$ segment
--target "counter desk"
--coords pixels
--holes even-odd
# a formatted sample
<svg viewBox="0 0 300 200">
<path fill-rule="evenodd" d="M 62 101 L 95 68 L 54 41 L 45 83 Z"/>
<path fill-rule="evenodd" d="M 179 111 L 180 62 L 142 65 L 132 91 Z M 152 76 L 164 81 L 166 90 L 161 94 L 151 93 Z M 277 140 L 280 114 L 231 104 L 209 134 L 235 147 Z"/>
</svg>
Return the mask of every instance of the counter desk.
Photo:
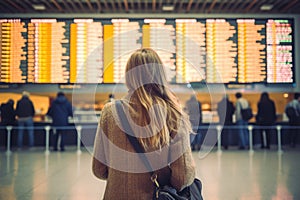
<svg viewBox="0 0 300 200">
<path fill-rule="evenodd" d="M 66 135 L 65 136 L 65 146 L 72 145 L 77 145 L 77 141 L 78 129 L 80 126 L 81 130 L 81 135 L 84 137 L 81 137 L 82 143 L 81 145 L 85 145 L 92 146 L 93 144 L 96 131 L 97 127 L 97 123 L 89 123 L 86 122 L 82 123 L 71 123 L 67 126 L 59 128 L 64 130 Z M 55 134 L 56 127 L 52 127 L 50 122 L 34 122 L 34 146 L 46 146 L 46 132 L 47 126 L 49 129 L 49 145 L 52 145 L 53 134 Z M 7 131 L 6 127 L 1 127 L 0 132 L 0 147 L 7 146 Z M 17 141 L 18 127 L 13 125 L 11 132 L 11 147 L 17 147 Z M 24 130 L 23 144 L 25 147 L 28 143 L 28 134 L 26 134 L 26 130 Z"/>
<path fill-rule="evenodd" d="M 78 139 L 81 140 L 80 145 L 83 146 L 93 146 L 95 136 L 97 128 L 97 123 L 95 122 L 88 123 L 87 121 L 82 123 L 71 123 L 67 126 L 62 128 L 65 130 L 65 145 L 67 146 L 78 145 Z M 51 122 L 34 122 L 34 146 L 46 146 L 46 129 L 47 125 L 50 128 L 49 133 L 49 145 L 51 148 L 53 135 L 55 132 L 55 127 L 51 127 Z M 281 123 L 277 123 L 275 128 L 273 132 L 270 137 L 270 141 L 271 145 L 277 145 L 278 143 L 277 129 L 280 125 L 281 143 L 283 145 L 289 144 L 289 128 L 286 122 Z M 199 132 L 202 133 L 203 137 L 218 138 L 217 123 L 213 123 L 209 124 L 202 124 L 200 127 Z M 237 126 L 233 125 L 228 128 L 230 133 L 228 138 L 229 146 L 233 146 L 238 145 L 238 131 Z M 260 127 L 250 123 L 248 124 L 252 126 L 252 137 L 253 145 L 261 144 L 261 138 L 259 132 Z M 7 145 L 7 131 L 6 127 L 1 127 L 0 132 L 0 147 L 4 149 Z M 11 131 L 11 138 L 10 143 L 12 148 L 16 147 L 17 143 L 17 132 L 18 134 L 17 126 L 14 126 Z M 28 140 L 28 136 L 25 130 L 24 135 L 23 143 L 26 147 Z M 207 144 L 212 145 L 216 145 L 217 139 L 212 139 L 211 144 L 207 143 Z M 78 128 L 80 128 L 81 137 L 78 138 Z M 295 143 L 300 144 L 300 135 Z"/>
</svg>

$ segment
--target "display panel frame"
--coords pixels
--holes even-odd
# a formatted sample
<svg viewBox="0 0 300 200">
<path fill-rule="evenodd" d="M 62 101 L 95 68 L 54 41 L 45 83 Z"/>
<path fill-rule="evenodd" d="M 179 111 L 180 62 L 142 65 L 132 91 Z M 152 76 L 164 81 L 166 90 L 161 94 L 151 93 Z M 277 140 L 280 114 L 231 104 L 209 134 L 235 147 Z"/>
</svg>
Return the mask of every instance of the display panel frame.
<svg viewBox="0 0 300 200">
<path fill-rule="evenodd" d="M 263 18 L 259 17 L 251 18 L 247 17 L 243 18 L 238 17 L 238 18 L 217 17 L 201 18 L 202 17 L 196 18 L 191 18 L 189 17 L 185 18 L 179 17 L 181 18 L 168 18 L 152 17 L 152 18 L 157 18 L 164 19 L 172 21 L 175 23 L 175 19 L 195 19 L 198 21 L 209 19 L 223 19 L 227 20 L 246 19 L 264 20 L 273 19 L 278 19 L 288 20 L 291 22 L 292 32 L 292 61 L 293 65 L 292 69 L 293 77 L 293 81 L 288 83 L 279 82 L 279 83 L 260 82 L 238 83 L 240 82 L 226 82 L 212 83 L 204 81 L 190 81 L 192 82 L 196 82 L 208 84 L 261 84 L 267 85 L 280 84 L 284 85 L 288 84 L 295 85 L 296 83 L 296 73 L 295 52 L 295 33 L 294 18 L 277 17 Z M 112 18 L 89 18 L 92 19 L 96 22 L 105 22 L 105 24 L 109 24 L 110 19 Z M 57 20 L 62 21 L 60 20 L 71 21 L 77 18 L 57 18 Z M 131 21 L 139 21 L 145 20 L 142 18 L 127 18 Z M 36 18 L 20 18 L 22 22 L 23 21 L 28 21 L 32 19 L 38 19 Z M 63 83 L 48 83 L 50 82 L 44 84 L 74 84 L 69 82 Z M 23 83 L 12 83 L 0 82 L 0 84 L 25 84 Z M 171 82 L 171 84 L 187 84 L 185 83 L 181 83 Z M 97 83 L 79 83 L 82 84 L 99 84 Z M 33 84 L 42 84 L 44 83 L 30 83 Z M 50 19 L 48 18 L 38 18 L 41 19 Z M 101 82 L 101 84 L 107 84 L 102 82 Z M 120 19 L 126 19 L 124 18 L 117 18 Z M 150 16 L 146 18 L 151 18 Z M 12 19 L 16 19 L 14 18 L 9 18 Z M 3 19 L 2 17 L 0 20 Z M 28 82 L 24 83 L 27 84 Z"/>
</svg>

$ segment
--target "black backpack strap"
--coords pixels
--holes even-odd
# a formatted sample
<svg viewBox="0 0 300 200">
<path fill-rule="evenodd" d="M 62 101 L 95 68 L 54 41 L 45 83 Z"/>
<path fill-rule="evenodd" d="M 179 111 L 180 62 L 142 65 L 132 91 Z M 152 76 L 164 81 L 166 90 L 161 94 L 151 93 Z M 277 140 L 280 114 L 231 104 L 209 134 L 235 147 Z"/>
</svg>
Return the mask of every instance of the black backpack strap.
<svg viewBox="0 0 300 200">
<path fill-rule="evenodd" d="M 119 120 L 124 131 L 126 129 L 125 134 L 133 147 L 138 154 L 141 160 L 142 160 L 152 176 L 154 174 L 151 165 L 146 156 L 144 153 L 146 152 L 144 150 L 138 141 L 136 137 L 132 136 L 134 133 L 130 125 L 126 115 L 124 111 L 122 103 L 120 100 L 116 100 L 115 102 L 116 106 L 116 109 L 119 116 Z M 129 133 L 128 135 L 126 132 L 127 130 Z"/>
</svg>

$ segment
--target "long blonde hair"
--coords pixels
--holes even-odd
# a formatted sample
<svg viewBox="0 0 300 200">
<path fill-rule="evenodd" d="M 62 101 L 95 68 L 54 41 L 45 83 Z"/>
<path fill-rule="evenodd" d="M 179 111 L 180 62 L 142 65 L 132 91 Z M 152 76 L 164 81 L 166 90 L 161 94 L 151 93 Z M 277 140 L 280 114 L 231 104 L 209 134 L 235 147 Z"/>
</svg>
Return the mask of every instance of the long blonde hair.
<svg viewBox="0 0 300 200">
<path fill-rule="evenodd" d="M 145 149 L 152 148 L 160 148 L 170 143 L 170 137 L 177 135 L 180 126 L 184 126 L 187 134 L 192 131 L 190 123 L 187 116 L 182 109 L 175 95 L 170 91 L 161 59 L 155 51 L 150 48 L 143 48 L 135 51 L 128 60 L 126 67 L 126 73 L 125 77 L 126 81 L 126 85 L 131 93 L 131 97 L 130 104 L 139 104 L 137 105 L 143 109 L 139 109 L 135 114 L 139 124 L 143 126 L 149 125 L 150 119 L 149 111 L 153 105 L 158 105 L 159 109 L 155 111 L 155 117 L 154 121 L 159 122 L 163 122 L 163 127 L 159 130 L 157 130 L 157 123 L 152 124 L 152 126 L 148 127 L 148 137 L 138 138 L 139 141 Z"/>
</svg>

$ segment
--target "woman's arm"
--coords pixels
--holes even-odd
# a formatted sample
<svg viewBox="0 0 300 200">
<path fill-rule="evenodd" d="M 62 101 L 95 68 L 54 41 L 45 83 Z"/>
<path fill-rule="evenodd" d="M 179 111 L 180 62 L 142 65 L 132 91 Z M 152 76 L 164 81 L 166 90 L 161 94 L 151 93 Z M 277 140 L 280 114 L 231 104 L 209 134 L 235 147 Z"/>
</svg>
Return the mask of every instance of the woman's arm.
<svg viewBox="0 0 300 200">
<path fill-rule="evenodd" d="M 108 169 L 106 165 L 104 164 L 106 159 L 104 158 L 106 158 L 103 142 L 102 134 L 104 134 L 99 125 L 98 127 L 94 144 L 94 152 L 92 162 L 92 168 L 93 174 L 97 177 L 101 179 L 107 179 L 108 175 Z"/>
<path fill-rule="evenodd" d="M 106 180 L 108 176 L 108 170 L 107 166 L 100 162 L 97 158 L 93 157 L 92 164 L 92 169 L 93 173 L 97 178 Z"/>
<path fill-rule="evenodd" d="M 195 164 L 193 159 L 191 150 L 189 142 L 189 134 L 187 133 L 183 133 L 179 134 L 175 134 L 177 135 L 171 140 L 169 152 L 170 153 L 169 157 L 171 164 L 170 163 L 171 173 L 171 178 L 170 180 L 173 187 L 178 191 L 180 191 L 191 184 L 193 181 L 195 177 Z"/>
<path fill-rule="evenodd" d="M 108 116 L 107 111 L 107 107 L 104 107 L 102 112 L 101 115 L 100 121 L 98 126 L 94 143 L 94 152 L 92 162 L 92 168 L 93 174 L 97 177 L 101 179 L 107 179 L 108 175 L 108 168 L 105 164 L 107 159 L 107 154 L 105 148 L 104 149 L 105 146 L 103 137 L 106 137 L 105 134 L 108 134 L 107 122 Z"/>
<path fill-rule="evenodd" d="M 195 177 L 195 166 L 191 152 L 192 151 L 187 151 L 178 159 L 175 162 L 171 163 L 170 167 L 172 171 L 171 174 L 171 183 L 174 188 L 178 191 L 180 191 L 186 187 L 192 184 L 193 181 Z"/>
</svg>

